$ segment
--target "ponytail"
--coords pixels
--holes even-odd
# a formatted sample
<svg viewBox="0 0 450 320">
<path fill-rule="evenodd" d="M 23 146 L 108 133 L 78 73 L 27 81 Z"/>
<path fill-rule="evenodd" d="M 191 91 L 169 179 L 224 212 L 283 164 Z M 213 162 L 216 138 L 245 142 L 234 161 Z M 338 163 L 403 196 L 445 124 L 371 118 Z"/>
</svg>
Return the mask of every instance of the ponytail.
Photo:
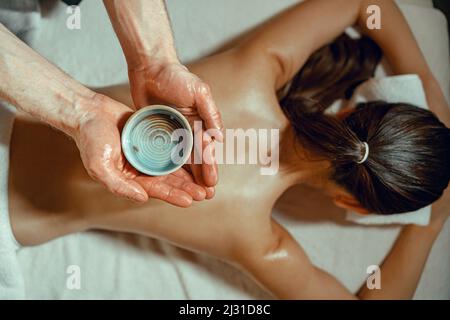
<svg viewBox="0 0 450 320">
<path fill-rule="evenodd" d="M 363 142 L 352 130 L 336 117 L 323 114 L 334 101 L 341 99 L 349 99 L 358 85 L 373 76 L 377 65 L 381 59 L 381 49 L 370 38 L 352 39 L 344 33 L 332 43 L 320 49 L 313 54 L 291 82 L 288 92 L 280 102 L 282 109 L 292 124 L 296 134 L 308 149 L 319 155 L 338 163 L 357 162 L 361 160 L 365 153 L 365 148 Z"/>
<path fill-rule="evenodd" d="M 361 104 L 343 120 L 325 113 L 334 101 L 341 99 L 349 99 L 358 85 L 373 76 L 382 55 L 380 48 L 369 38 L 353 39 L 344 34 L 339 37 L 332 43 L 320 49 L 312 55 L 292 81 L 286 95 L 280 101 L 281 107 L 291 124 L 298 140 L 308 150 L 317 156 L 329 160 L 333 167 L 331 179 L 351 193 L 366 209 L 378 214 L 389 214 L 413 211 L 430 204 L 439 198 L 450 181 L 450 131 L 431 112 L 408 104 L 398 103 L 394 104 L 378 101 Z"/>
</svg>

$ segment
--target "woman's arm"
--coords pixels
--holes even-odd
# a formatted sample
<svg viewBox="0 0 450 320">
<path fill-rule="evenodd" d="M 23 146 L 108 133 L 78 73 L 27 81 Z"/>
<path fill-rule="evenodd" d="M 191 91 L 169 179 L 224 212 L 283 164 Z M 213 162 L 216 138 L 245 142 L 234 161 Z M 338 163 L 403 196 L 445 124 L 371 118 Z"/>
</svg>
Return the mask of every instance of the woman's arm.
<svg viewBox="0 0 450 320">
<path fill-rule="evenodd" d="M 424 227 L 412 225 L 405 226 L 381 267 L 382 290 L 369 290 L 366 286 L 362 286 L 358 294 L 361 299 L 412 299 L 424 268 L 430 251 L 434 242 L 445 223 L 450 213 L 450 190 L 448 187 L 442 197 L 432 205 L 432 216 L 430 224 Z"/>
<path fill-rule="evenodd" d="M 246 64 L 257 63 L 259 68 L 264 68 L 272 74 L 273 84 L 277 90 L 286 84 L 300 69 L 312 53 L 344 32 L 346 28 L 356 24 L 360 26 L 363 32 L 375 40 L 382 49 L 393 69 L 396 74 L 418 74 L 422 79 L 430 108 L 446 125 L 450 127 L 450 111 L 437 82 L 432 74 L 420 49 L 403 15 L 393 0 L 309 0 L 296 5 L 272 19 L 260 28 L 240 46 L 236 52 Z M 376 5 L 380 7 L 381 17 L 381 29 L 375 29 L 371 30 L 367 28 L 367 21 L 370 15 L 366 9 L 371 5 Z"/>
<path fill-rule="evenodd" d="M 380 0 L 376 1 L 363 1 L 358 22 L 361 29 L 364 33 L 370 37 L 380 46 L 392 69 L 395 74 L 415 74 L 419 75 L 423 83 L 429 106 L 431 111 L 433 111 L 446 126 L 450 128 L 450 110 L 440 87 L 432 73 L 418 44 L 405 18 L 394 1 L 388 0 Z M 366 22 L 369 16 L 367 12 L 367 5 L 375 4 L 379 6 L 381 10 L 381 29 L 368 29 Z"/>
<path fill-rule="evenodd" d="M 436 238 L 443 225 L 444 219 L 435 219 L 431 225 L 426 227 L 410 226 L 404 227 L 394 246 L 381 267 L 381 290 L 369 290 L 364 285 L 356 296 L 351 294 L 345 287 L 329 274 L 313 266 L 303 250 L 291 235 L 277 223 L 273 222 L 273 229 L 277 240 L 272 242 L 273 246 L 262 254 L 260 250 L 249 250 L 249 248 L 242 250 L 242 255 L 238 256 L 239 265 L 253 276 L 262 286 L 266 288 L 279 298 L 286 299 L 411 299 L 415 291 L 429 253 Z"/>
<path fill-rule="evenodd" d="M 348 27 L 356 23 L 360 15 L 361 0 L 316 0 L 312 1 L 305 1 L 292 7 L 278 15 L 259 28 L 250 36 L 246 40 L 235 52 L 245 64 L 258 64 L 259 68 L 263 68 L 272 73 L 276 89 L 281 88 L 297 73 L 312 53 L 338 36 Z"/>
</svg>

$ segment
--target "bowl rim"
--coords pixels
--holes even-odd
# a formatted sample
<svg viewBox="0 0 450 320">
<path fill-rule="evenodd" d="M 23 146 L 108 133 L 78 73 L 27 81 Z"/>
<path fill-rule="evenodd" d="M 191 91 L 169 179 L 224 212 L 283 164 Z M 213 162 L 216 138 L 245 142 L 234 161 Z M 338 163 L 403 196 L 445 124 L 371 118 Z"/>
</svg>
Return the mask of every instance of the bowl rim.
<svg viewBox="0 0 450 320">
<path fill-rule="evenodd" d="M 155 104 L 157 105 L 151 105 L 141 108 L 132 114 L 126 121 L 121 133 L 121 139 L 122 151 L 126 159 L 135 169 L 144 174 L 152 176 L 164 176 L 179 170 L 187 161 L 192 151 L 193 145 L 193 136 L 192 129 L 186 117 L 173 107 L 171 106 Z M 129 142 L 129 136 L 133 127 L 133 121 L 144 114 L 157 110 L 166 111 L 171 114 L 175 115 L 182 124 L 185 129 L 188 129 L 187 146 L 186 150 L 189 150 L 183 156 L 181 163 L 168 170 L 155 172 L 146 168 L 138 161 L 131 156 L 131 150 Z"/>
</svg>

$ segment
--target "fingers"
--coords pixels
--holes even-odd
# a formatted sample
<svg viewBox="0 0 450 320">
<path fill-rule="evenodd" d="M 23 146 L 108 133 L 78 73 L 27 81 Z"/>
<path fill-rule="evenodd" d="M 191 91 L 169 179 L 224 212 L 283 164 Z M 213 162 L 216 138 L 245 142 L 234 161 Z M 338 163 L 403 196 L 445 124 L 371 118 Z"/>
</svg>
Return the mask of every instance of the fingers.
<svg viewBox="0 0 450 320">
<path fill-rule="evenodd" d="M 223 143 L 223 125 L 221 116 L 215 104 L 208 86 L 202 83 L 200 86 L 199 96 L 196 96 L 197 109 L 200 116 L 205 124 L 205 129 L 214 129 L 214 138 Z M 202 145 L 203 153 L 201 171 L 202 179 L 205 186 L 212 187 L 216 185 L 218 181 L 218 168 L 215 160 L 214 147 L 214 141 L 211 136 L 207 134 L 205 138 L 202 131 Z"/>
<path fill-rule="evenodd" d="M 147 190 L 150 196 L 154 198 L 159 199 L 168 203 L 181 207 L 185 208 L 191 205 L 193 200 L 191 196 L 186 192 L 175 188 L 171 186 L 164 183 L 160 183 L 158 184 L 154 184 Z"/>
<path fill-rule="evenodd" d="M 202 126 L 194 126 L 194 147 L 191 156 L 190 163 L 197 166 L 201 167 L 200 173 L 202 185 L 206 187 L 213 187 L 217 184 L 218 180 L 218 169 L 215 157 L 215 146 L 214 141 L 209 135 L 204 133 Z M 198 182 L 198 179 L 195 180 Z"/>
<path fill-rule="evenodd" d="M 182 168 L 182 169 L 175 171 L 177 172 L 172 173 L 173 176 L 179 177 L 189 182 L 194 182 L 194 180 L 192 176 L 189 172 Z"/>
<path fill-rule="evenodd" d="M 216 129 L 216 132 L 214 138 L 221 142 L 223 141 L 223 125 L 221 116 L 219 111 L 213 99 L 209 86 L 204 83 L 200 83 L 196 92 L 195 102 L 198 112 L 200 116 L 204 122 L 207 129 Z"/>
<path fill-rule="evenodd" d="M 206 194 L 205 199 L 210 199 L 214 197 L 215 193 L 215 189 L 214 187 L 210 187 L 206 185 L 203 178 L 202 169 L 201 165 L 193 164 L 191 164 L 191 170 L 194 177 L 195 182 L 199 185 L 205 188 Z"/>
<path fill-rule="evenodd" d="M 150 197 L 158 199 L 180 207 L 188 207 L 192 204 L 193 198 L 191 194 L 184 190 L 177 187 L 172 183 L 174 183 L 183 187 L 186 187 L 179 184 L 184 183 L 178 181 L 174 182 L 176 179 L 185 180 L 178 177 L 172 176 L 173 181 L 167 181 L 168 177 L 137 177 L 136 179 L 145 189 Z M 192 186 L 187 186 L 186 189 L 193 193 L 195 197 L 203 197 L 197 189 L 193 189 Z M 185 182 L 188 184 L 192 184 L 192 182 Z"/>
<path fill-rule="evenodd" d="M 204 188 L 198 185 L 192 181 L 192 177 L 187 173 L 185 174 L 190 177 L 191 181 L 186 180 L 184 176 L 171 175 L 167 176 L 163 182 L 175 188 L 182 190 L 190 195 L 194 201 L 200 201 L 204 200 L 206 196 L 206 192 Z M 182 170 L 178 170 L 181 171 L 186 171 Z"/>
<path fill-rule="evenodd" d="M 183 169 L 181 169 L 171 175 L 158 177 L 128 175 L 117 168 L 108 166 L 98 166 L 92 164 L 88 167 L 88 171 L 92 178 L 104 184 L 107 189 L 116 196 L 124 197 L 133 201 L 141 203 L 146 202 L 150 196 L 180 207 L 189 207 L 193 201 L 203 201 L 207 196 L 211 197 L 211 192 L 208 192 L 203 185 L 195 183 L 193 177 Z"/>
<path fill-rule="evenodd" d="M 206 186 L 210 187 L 214 187 L 218 181 L 218 168 L 215 157 L 215 148 L 214 141 L 210 139 L 211 140 L 207 140 L 203 146 L 203 161 L 201 166 L 202 172 L 203 180 Z"/>
<path fill-rule="evenodd" d="M 132 180 L 128 179 L 124 179 L 120 182 L 120 186 L 114 187 L 113 185 L 110 190 L 114 193 L 118 195 L 129 199 L 136 202 L 141 203 L 148 201 L 148 196 L 143 188 L 136 182 Z"/>
<path fill-rule="evenodd" d="M 91 176 L 96 180 L 104 184 L 109 191 L 117 196 L 126 198 L 133 201 L 140 203 L 146 202 L 148 199 L 147 193 L 141 185 L 131 179 L 129 179 L 121 172 L 117 169 L 104 169 L 93 169 L 91 168 L 87 170 Z"/>
</svg>

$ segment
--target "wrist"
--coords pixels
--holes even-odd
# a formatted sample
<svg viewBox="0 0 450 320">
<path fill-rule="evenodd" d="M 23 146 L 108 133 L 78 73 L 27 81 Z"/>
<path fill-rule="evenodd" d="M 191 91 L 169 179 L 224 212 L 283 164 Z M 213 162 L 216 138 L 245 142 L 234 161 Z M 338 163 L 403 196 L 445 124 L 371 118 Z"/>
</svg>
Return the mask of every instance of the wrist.
<svg viewBox="0 0 450 320">
<path fill-rule="evenodd" d="M 145 70 L 158 70 L 168 65 L 173 64 L 181 64 L 173 48 L 164 48 L 160 47 L 154 50 L 149 50 L 132 54 L 125 54 L 126 59 L 129 72 L 135 72 Z"/>
<path fill-rule="evenodd" d="M 127 61 L 129 71 L 144 66 L 153 65 L 154 61 L 165 61 L 170 64 L 178 60 L 171 28 L 164 1 L 158 0 L 147 0 L 143 1 L 104 1 L 104 3 L 109 15 L 114 29 L 117 35 Z"/>
<path fill-rule="evenodd" d="M 96 110 L 95 108 L 95 104 L 97 94 L 89 89 L 87 89 L 80 92 L 73 92 L 61 94 L 56 97 L 61 107 L 56 111 L 55 120 L 49 119 L 48 123 L 58 129 L 75 139 L 79 133 L 80 129 L 85 122 L 92 118 Z"/>
<path fill-rule="evenodd" d="M 445 218 L 436 218 L 431 220 L 429 226 L 428 224 L 429 229 L 437 235 L 440 233 L 443 228 L 445 224 L 447 219 Z"/>
<path fill-rule="evenodd" d="M 438 236 L 442 229 L 445 223 L 445 220 L 436 219 L 432 219 L 429 224 L 425 226 L 419 226 L 413 225 L 415 226 L 408 226 L 412 229 L 414 229 L 414 232 L 418 234 L 423 234 L 430 238 L 434 241 Z"/>
<path fill-rule="evenodd" d="M 442 91 L 439 82 L 435 79 L 433 75 L 429 75 L 427 76 L 421 77 L 426 96 L 430 111 L 434 112 L 441 122 L 442 121 L 446 126 L 450 126 L 450 110 L 448 104 Z"/>
</svg>

